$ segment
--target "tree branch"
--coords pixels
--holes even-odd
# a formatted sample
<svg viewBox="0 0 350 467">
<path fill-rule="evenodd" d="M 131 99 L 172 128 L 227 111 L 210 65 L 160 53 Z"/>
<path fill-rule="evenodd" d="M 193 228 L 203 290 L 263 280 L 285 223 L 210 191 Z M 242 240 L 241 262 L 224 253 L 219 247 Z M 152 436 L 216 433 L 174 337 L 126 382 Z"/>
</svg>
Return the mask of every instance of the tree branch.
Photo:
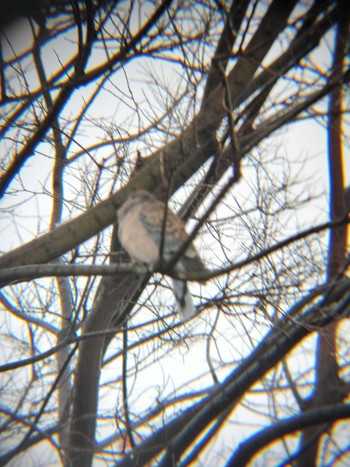
<svg viewBox="0 0 350 467">
<path fill-rule="evenodd" d="M 328 407 L 317 408 L 277 422 L 272 426 L 250 437 L 246 442 L 242 443 L 227 462 L 226 467 L 240 467 L 248 464 L 251 459 L 262 449 L 266 448 L 270 444 L 280 439 L 284 436 L 307 427 L 313 427 L 322 423 L 333 422 L 350 417 L 350 404 L 339 404 Z"/>
</svg>

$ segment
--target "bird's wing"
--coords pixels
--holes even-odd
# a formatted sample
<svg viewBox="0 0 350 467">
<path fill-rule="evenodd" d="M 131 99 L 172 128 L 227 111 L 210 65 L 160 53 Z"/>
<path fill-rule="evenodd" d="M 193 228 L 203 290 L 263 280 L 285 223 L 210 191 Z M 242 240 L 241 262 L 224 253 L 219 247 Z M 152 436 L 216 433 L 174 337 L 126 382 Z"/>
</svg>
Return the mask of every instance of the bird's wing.
<svg viewBox="0 0 350 467">
<path fill-rule="evenodd" d="M 150 234 L 154 242 L 159 246 L 161 245 L 162 237 L 164 237 L 164 251 L 165 259 L 170 259 L 173 254 L 178 250 L 187 238 L 187 234 L 181 220 L 169 209 L 165 210 L 164 204 L 158 201 L 154 201 L 156 202 L 144 204 L 142 211 L 140 211 L 140 219 L 148 233 Z M 164 225 L 164 219 L 166 215 L 166 225 Z"/>
</svg>

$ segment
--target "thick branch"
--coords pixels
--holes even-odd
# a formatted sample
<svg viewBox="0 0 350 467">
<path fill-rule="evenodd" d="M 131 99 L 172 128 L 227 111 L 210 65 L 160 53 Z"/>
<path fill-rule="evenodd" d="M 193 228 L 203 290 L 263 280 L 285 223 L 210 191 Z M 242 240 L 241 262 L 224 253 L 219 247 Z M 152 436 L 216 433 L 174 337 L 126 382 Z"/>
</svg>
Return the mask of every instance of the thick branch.
<svg viewBox="0 0 350 467">
<path fill-rule="evenodd" d="M 307 412 L 279 421 L 272 426 L 258 433 L 250 438 L 245 443 L 241 444 L 226 464 L 227 467 L 240 467 L 247 464 L 259 451 L 275 441 L 279 440 L 284 436 L 307 427 L 314 427 L 319 424 L 333 422 L 350 417 L 350 404 L 339 404 L 307 411 Z"/>
<path fill-rule="evenodd" d="M 156 272 L 164 273 L 176 278 L 187 280 L 202 281 L 206 281 L 212 278 L 232 272 L 260 260 L 269 255 L 293 243 L 309 236 L 335 227 L 339 228 L 350 223 L 350 219 L 347 215 L 345 218 L 317 225 L 295 234 L 285 239 L 280 241 L 256 254 L 245 259 L 220 269 L 206 272 L 196 273 L 176 273 L 171 272 L 171 267 L 174 260 L 178 260 L 178 253 L 175 254 L 174 259 L 170 260 L 168 264 L 162 265 L 156 265 L 153 267 L 140 264 L 126 263 L 95 265 L 63 264 L 56 263 L 40 265 L 21 266 L 0 270 L 0 284 L 15 281 L 25 281 L 43 277 L 89 276 L 94 275 L 108 276 L 143 275 L 147 275 Z"/>
<path fill-rule="evenodd" d="M 52 232 L 30 242 L 0 257 L 0 268 L 28 264 L 35 264 L 50 261 L 60 256 L 93 236 L 115 221 L 115 208 L 123 201 L 129 190 L 141 188 L 152 190 L 161 181 L 161 173 L 159 159 L 159 151 L 148 159 L 147 167 L 120 192 L 114 194 L 108 199 L 102 202 L 80 216 L 58 227 Z M 190 127 L 181 137 L 165 146 L 162 150 L 166 165 L 172 173 L 172 166 L 182 168 L 172 175 L 172 191 L 174 191 L 204 163 L 216 150 L 216 144 L 207 131 L 205 141 L 199 142 L 196 138 L 196 129 L 208 125 L 208 128 L 213 128 L 221 122 L 217 120 L 218 113 L 212 110 L 222 104 L 220 94 L 213 92 L 207 105 L 211 112 L 200 112 Z M 302 36 L 297 42 L 294 49 L 290 51 L 280 71 L 282 73 L 288 70 L 295 62 L 295 55 L 299 58 L 310 50 L 310 44 L 315 48 L 320 38 L 332 24 L 334 20 L 323 21 L 324 27 L 314 28 L 312 38 Z M 274 123 L 268 129 L 266 121 L 259 134 L 255 132 L 249 135 L 249 144 L 243 144 L 239 141 L 241 149 L 241 157 L 263 138 L 287 122 L 284 118 L 280 121 L 273 119 Z M 293 117 L 333 89 L 326 86 L 315 99 L 305 100 L 304 105 L 295 109 Z M 237 94 L 231 96 L 234 105 L 241 104 L 243 97 L 242 90 L 237 90 Z M 221 107 L 221 118 L 225 117 L 225 110 Z M 297 45 L 303 51 L 298 53 Z M 274 77 L 269 71 L 266 75 Z M 347 74 L 345 80 L 350 79 Z M 306 49 L 305 42 L 309 45 Z M 289 60 L 292 54 L 293 60 Z M 337 16 L 334 11 L 333 16 Z"/>
<path fill-rule="evenodd" d="M 336 332 L 338 323 L 333 323 L 318 335 L 316 354 L 316 374 L 314 391 L 307 403 L 308 408 L 316 409 L 328 404 L 341 403 L 348 394 L 348 385 L 338 376 L 339 368 L 337 360 L 336 342 L 337 338 Z M 331 219 L 344 215 L 345 210 L 344 201 L 344 176 L 342 148 L 342 133 L 341 129 L 342 119 L 342 86 L 337 86 L 330 93 L 328 130 L 329 148 L 328 153 L 330 181 L 330 215 Z M 347 229 L 345 225 L 338 229 L 331 229 L 330 234 L 327 270 L 327 278 L 329 282 L 338 276 L 343 266 L 346 257 Z M 332 74 L 330 80 L 339 75 L 343 70 L 348 45 L 350 9 L 349 4 L 343 9 L 343 16 L 338 26 Z M 298 463 L 299 467 L 309 467 L 317 464 L 317 457 L 321 434 L 316 436 L 313 429 L 303 431 L 301 442 L 301 455 Z"/>
<path fill-rule="evenodd" d="M 29 157 L 33 155 L 35 148 L 42 140 L 48 130 L 63 108 L 73 91 L 81 86 L 89 83 L 96 79 L 112 67 L 115 63 L 124 61 L 130 53 L 154 25 L 171 3 L 173 0 L 164 0 L 145 24 L 129 42 L 109 60 L 100 67 L 96 67 L 89 74 L 85 74 L 82 68 L 87 58 L 87 53 L 88 47 L 83 47 L 83 60 L 78 54 L 76 58 L 78 66 L 75 68 L 75 72 L 65 84 L 58 96 L 51 109 L 47 114 L 32 137 L 26 143 L 25 147 L 16 156 L 14 160 L 0 179 L 0 198 L 3 197 L 8 187 L 15 176 Z M 91 40 L 90 35 L 87 39 Z"/>
<path fill-rule="evenodd" d="M 203 103 L 202 105 L 204 105 L 209 95 L 219 84 L 221 80 L 221 76 L 220 67 L 225 70 L 228 62 L 231 57 L 233 48 L 240 28 L 245 16 L 246 10 L 251 0 L 234 0 L 231 6 L 225 22 L 225 25 L 213 57 L 212 59 L 204 92 Z"/>
<path fill-rule="evenodd" d="M 324 303 L 308 306 L 316 296 L 314 291 L 298 303 L 282 318 L 277 322 L 275 326 L 242 364 L 226 378 L 219 388 L 215 388 L 209 397 L 200 402 L 200 411 L 197 404 L 186 410 L 184 417 L 178 417 L 177 421 L 180 427 L 179 436 L 172 438 L 171 447 L 167 441 L 161 443 L 161 440 L 169 440 L 167 433 L 168 425 L 160 429 L 153 435 L 148 438 L 129 455 L 124 458 L 117 467 L 129 467 L 134 466 L 135 457 L 139 460 L 137 465 L 143 465 L 168 446 L 168 453 L 159 465 L 163 467 L 168 466 L 171 459 L 179 460 L 182 454 L 209 424 L 230 406 L 231 410 L 248 390 L 282 359 L 287 355 L 289 351 L 310 333 L 327 325 L 335 319 L 339 320 L 350 315 L 350 297 L 346 281 L 325 291 Z M 189 423 L 188 414 L 193 410 L 195 414 Z M 321 313 L 324 306 L 328 313 Z M 328 294 L 331 289 L 332 295 Z"/>
</svg>

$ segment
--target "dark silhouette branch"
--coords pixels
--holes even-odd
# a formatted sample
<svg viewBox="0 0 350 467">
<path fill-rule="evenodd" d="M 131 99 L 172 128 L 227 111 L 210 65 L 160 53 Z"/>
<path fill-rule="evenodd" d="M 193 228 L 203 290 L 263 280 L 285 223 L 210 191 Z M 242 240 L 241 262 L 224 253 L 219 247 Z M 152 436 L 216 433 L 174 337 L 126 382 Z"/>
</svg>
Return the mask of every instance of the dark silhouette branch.
<svg viewBox="0 0 350 467">
<path fill-rule="evenodd" d="M 337 337 L 337 323 L 333 321 L 318 337 L 316 347 L 316 370 L 314 391 L 309 399 L 304 402 L 309 409 L 319 409 L 325 405 L 341 403 L 348 395 L 349 385 L 339 377 L 339 365 L 337 359 L 336 345 Z M 330 189 L 330 218 L 334 219 L 346 213 L 344 201 L 345 179 L 343 164 L 342 137 L 342 86 L 337 86 L 330 92 L 328 126 L 328 150 Z M 327 281 L 331 281 L 338 277 L 343 268 L 346 257 L 347 235 L 347 226 L 345 225 L 336 229 L 332 228 L 330 232 L 327 271 Z M 339 23 L 336 39 L 333 67 L 329 81 L 337 79 L 344 69 L 349 36 L 350 14 L 350 8 L 348 3 L 344 8 L 342 17 Z M 304 430 L 300 442 L 300 448 L 301 454 L 298 460 L 298 467 L 308 467 L 317 464 L 317 458 L 322 432 L 315 436 L 314 430 L 310 428 Z"/>
<path fill-rule="evenodd" d="M 231 457 L 226 464 L 227 467 L 240 467 L 247 464 L 259 451 L 265 448 L 272 443 L 293 432 L 301 430 L 308 427 L 316 428 L 318 424 L 333 422 L 347 418 L 350 418 L 350 404 L 339 404 L 328 407 L 324 407 L 311 410 L 305 412 L 287 419 L 278 421 L 272 426 L 259 432 L 251 437 L 245 442 L 241 444 Z"/>
<path fill-rule="evenodd" d="M 168 436 L 168 425 L 158 430 L 137 447 L 131 454 L 125 456 L 123 460 L 118 463 L 118 467 L 132 467 L 136 458 L 139 466 L 148 462 L 165 448 L 167 452 L 159 466 L 169 465 L 169 459 L 179 460 L 182 454 L 213 421 L 222 413 L 230 408 L 232 410 L 245 393 L 253 385 L 282 359 L 303 339 L 312 332 L 330 324 L 334 320 L 339 320 L 350 315 L 350 297 L 347 285 L 343 284 L 338 286 L 333 286 L 325 292 L 323 303 L 315 305 L 311 303 L 317 295 L 314 291 L 308 295 L 294 306 L 289 312 L 276 323 L 274 327 L 248 357 L 222 383 L 219 387 L 214 387 L 212 394 L 200 402 L 187 409 L 185 414 L 176 419 L 176 427 L 178 431 Z M 324 306 L 328 313 L 321 313 Z M 331 289 L 333 294 L 328 294 Z"/>
<path fill-rule="evenodd" d="M 55 263 L 51 264 L 22 266 L 0 270 L 0 283 L 3 286 L 10 282 L 16 281 L 26 281 L 38 278 L 55 276 L 57 277 L 103 275 L 104 276 L 124 276 L 125 274 L 136 275 L 148 275 L 158 271 L 176 278 L 198 281 L 206 281 L 215 277 L 240 269 L 269 255 L 291 244 L 314 234 L 333 228 L 339 228 L 350 223 L 350 220 L 348 216 L 342 219 L 326 222 L 297 233 L 285 239 L 280 241 L 256 254 L 236 263 L 230 265 L 219 269 L 202 273 L 173 273 L 172 268 L 193 240 L 199 230 L 210 213 L 214 210 L 217 205 L 217 200 L 222 197 L 216 199 L 205 214 L 200 220 L 191 234 L 179 251 L 169 263 L 164 265 L 163 264 L 152 267 L 146 265 L 129 263 L 125 264 L 121 263 L 106 265 L 89 265 L 67 264 L 59 264 Z M 228 190 L 224 190 L 224 195 Z"/>
</svg>

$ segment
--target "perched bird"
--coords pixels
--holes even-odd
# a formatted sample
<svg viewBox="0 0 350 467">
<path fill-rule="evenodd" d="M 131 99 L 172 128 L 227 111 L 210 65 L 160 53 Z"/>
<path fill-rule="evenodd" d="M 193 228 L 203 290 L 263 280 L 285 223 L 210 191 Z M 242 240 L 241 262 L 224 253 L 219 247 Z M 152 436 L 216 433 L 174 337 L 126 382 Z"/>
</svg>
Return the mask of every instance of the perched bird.
<svg viewBox="0 0 350 467">
<path fill-rule="evenodd" d="M 162 259 L 166 262 L 170 260 L 188 238 L 184 225 L 179 217 L 162 202 L 158 200 L 150 193 L 144 190 L 139 190 L 132 193 L 118 210 L 118 236 L 122 245 L 133 260 L 151 265 L 155 265 L 160 259 L 160 252 L 162 241 L 164 235 L 163 244 Z M 195 310 L 190 292 L 186 281 L 173 279 L 173 288 L 179 312 L 183 321 L 187 320 L 195 314 Z M 192 243 L 182 255 L 174 267 L 174 272 L 187 273 L 202 272 L 207 271 Z"/>
</svg>

